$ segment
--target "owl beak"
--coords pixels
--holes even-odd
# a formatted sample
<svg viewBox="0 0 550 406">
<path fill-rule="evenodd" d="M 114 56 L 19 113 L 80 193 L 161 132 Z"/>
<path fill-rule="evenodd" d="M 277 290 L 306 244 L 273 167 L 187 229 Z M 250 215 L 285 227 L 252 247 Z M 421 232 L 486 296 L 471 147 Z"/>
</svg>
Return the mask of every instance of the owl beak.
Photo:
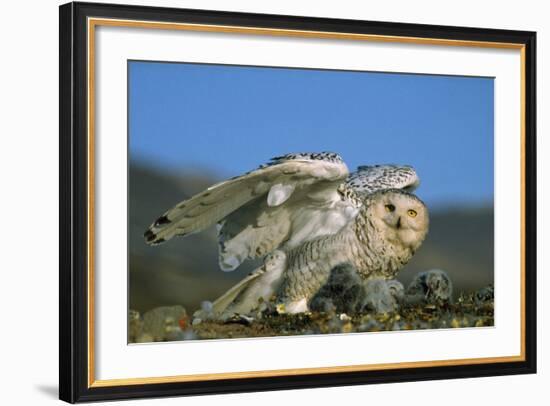
<svg viewBox="0 0 550 406">
<path fill-rule="evenodd" d="M 401 226 L 401 215 L 400 218 L 399 216 L 396 224 L 396 228 L 399 229 Z"/>
</svg>

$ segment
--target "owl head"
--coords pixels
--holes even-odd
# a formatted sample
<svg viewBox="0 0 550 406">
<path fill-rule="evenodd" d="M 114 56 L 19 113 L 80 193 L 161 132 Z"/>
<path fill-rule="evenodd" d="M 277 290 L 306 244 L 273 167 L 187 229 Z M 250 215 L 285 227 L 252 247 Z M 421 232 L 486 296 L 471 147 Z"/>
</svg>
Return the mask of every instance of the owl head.
<svg viewBox="0 0 550 406">
<path fill-rule="evenodd" d="M 409 250 L 412 254 L 419 248 L 426 236 L 429 228 L 429 219 L 428 210 L 424 203 L 416 196 L 403 190 L 395 189 L 388 189 L 374 193 L 367 202 L 368 206 L 368 215 L 381 237 L 395 246 Z"/>
</svg>

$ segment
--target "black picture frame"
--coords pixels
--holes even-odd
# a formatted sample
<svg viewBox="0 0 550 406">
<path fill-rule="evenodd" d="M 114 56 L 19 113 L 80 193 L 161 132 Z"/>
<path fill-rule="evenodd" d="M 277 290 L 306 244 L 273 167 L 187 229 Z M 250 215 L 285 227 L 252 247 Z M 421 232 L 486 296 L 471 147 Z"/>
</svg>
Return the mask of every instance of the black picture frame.
<svg viewBox="0 0 550 406">
<path fill-rule="evenodd" d="M 60 134 L 60 263 L 59 286 L 60 335 L 59 350 L 60 355 L 59 396 L 63 401 L 74 402 L 184 395 L 226 393 L 365 384 L 536 373 L 536 84 L 536 32 L 333 19 L 135 6 L 85 3 L 76 2 L 60 6 L 60 29 L 59 38 L 60 60 L 60 99 L 59 112 Z M 405 368 L 354 372 L 321 373 L 281 376 L 93 387 L 89 384 L 88 321 L 88 240 L 87 135 L 88 116 L 87 71 L 87 19 L 90 17 L 266 28 L 397 36 L 421 38 L 518 44 L 522 46 L 525 60 L 524 85 L 524 229 L 524 308 L 524 359 L 514 362 Z"/>
</svg>

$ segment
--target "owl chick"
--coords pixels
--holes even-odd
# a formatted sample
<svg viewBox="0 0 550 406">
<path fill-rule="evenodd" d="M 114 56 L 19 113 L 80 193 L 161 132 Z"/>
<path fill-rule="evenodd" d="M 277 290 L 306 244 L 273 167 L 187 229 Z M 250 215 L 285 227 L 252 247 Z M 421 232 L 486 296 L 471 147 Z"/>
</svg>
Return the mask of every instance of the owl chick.
<svg viewBox="0 0 550 406">
<path fill-rule="evenodd" d="M 175 236 L 184 236 L 201 231 L 214 224 L 218 225 L 219 265 L 223 271 L 232 271 L 247 259 L 263 258 L 263 265 L 250 274 L 214 302 L 212 312 L 217 314 L 248 313 L 257 306 L 260 300 L 266 301 L 273 297 L 289 313 L 307 312 L 310 300 L 327 281 L 333 268 L 344 263 L 349 263 L 363 280 L 374 278 L 391 279 L 407 262 L 421 245 L 428 231 L 429 220 L 427 208 L 421 200 L 410 192 L 418 186 L 419 180 L 413 168 L 405 165 L 386 165 L 362 166 L 352 175 L 338 153 L 323 152 L 289 154 L 278 157 L 255 170 L 212 186 L 187 200 L 181 202 L 158 218 L 144 234 L 147 244 L 158 245 Z"/>
<path fill-rule="evenodd" d="M 353 266 L 348 263 L 344 263 L 337 266 L 331 270 L 330 275 L 326 283 L 318 290 L 309 303 L 309 309 L 315 311 L 331 313 L 331 312 L 353 314 L 361 311 L 365 295 L 364 281 L 360 277 Z"/>
<path fill-rule="evenodd" d="M 492 303 L 494 300 L 495 293 L 494 292 L 494 288 L 493 284 L 488 286 L 484 287 L 476 291 L 474 295 L 474 300 L 476 304 L 476 305 L 480 306 L 488 303 Z"/>
<path fill-rule="evenodd" d="M 403 297 L 404 291 L 403 285 L 398 280 L 388 280 L 376 278 L 365 280 L 358 275 L 355 268 L 349 264 L 342 264 L 331 270 L 330 276 L 327 282 L 314 296 L 309 305 L 309 309 L 313 311 L 330 312 L 353 314 L 366 312 L 385 313 L 396 311 Z"/>
<path fill-rule="evenodd" d="M 408 286 L 405 293 L 405 303 L 410 304 L 415 304 L 426 303 L 435 304 L 443 302 L 452 302 L 453 287 L 451 279 L 444 270 L 436 269 L 421 272 L 416 275 Z"/>
<path fill-rule="evenodd" d="M 375 278 L 366 281 L 365 291 L 365 302 L 363 307 L 363 311 L 372 311 L 376 313 L 386 313 L 398 311 L 404 296 L 404 286 L 398 281 L 394 279 L 390 280 L 380 279 Z"/>
</svg>

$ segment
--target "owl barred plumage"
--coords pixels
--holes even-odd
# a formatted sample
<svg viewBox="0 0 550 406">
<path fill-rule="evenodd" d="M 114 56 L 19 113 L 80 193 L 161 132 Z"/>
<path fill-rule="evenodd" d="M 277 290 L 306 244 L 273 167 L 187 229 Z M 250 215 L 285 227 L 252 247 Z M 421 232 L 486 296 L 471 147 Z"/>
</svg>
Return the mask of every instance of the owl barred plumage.
<svg viewBox="0 0 550 406">
<path fill-rule="evenodd" d="M 405 165 L 388 165 L 367 165 L 359 166 L 356 172 L 350 174 L 345 184 L 360 194 L 369 194 L 381 189 L 394 188 L 412 191 L 418 187 L 420 182 L 415 170 L 411 166 Z"/>
<path fill-rule="evenodd" d="M 302 159 L 311 160 L 320 160 L 328 162 L 338 163 L 342 163 L 344 162 L 340 155 L 336 153 L 330 152 L 321 152 L 319 153 L 289 153 L 284 155 L 271 158 L 269 162 L 265 164 L 260 165 L 260 168 L 267 166 L 274 165 L 281 162 L 291 160 L 304 160 Z"/>
<path fill-rule="evenodd" d="M 392 278 L 412 256 L 425 238 L 428 228 L 428 214 L 425 205 L 410 192 L 420 184 L 416 173 L 411 166 L 387 165 L 363 166 L 351 175 L 339 154 L 324 152 L 287 154 L 273 159 L 255 170 L 209 187 L 206 191 L 178 204 L 156 220 L 144 234 L 148 244 L 160 244 L 174 236 L 199 232 L 212 225 L 218 224 L 220 269 L 231 272 L 247 259 L 264 258 L 264 264 L 245 278 L 214 302 L 214 311 L 218 313 L 247 313 L 258 303 L 259 298 L 267 299 L 273 296 L 292 313 L 306 311 L 310 300 L 328 279 L 332 268 L 344 263 L 352 264 L 362 279 L 379 278 Z"/>
</svg>

